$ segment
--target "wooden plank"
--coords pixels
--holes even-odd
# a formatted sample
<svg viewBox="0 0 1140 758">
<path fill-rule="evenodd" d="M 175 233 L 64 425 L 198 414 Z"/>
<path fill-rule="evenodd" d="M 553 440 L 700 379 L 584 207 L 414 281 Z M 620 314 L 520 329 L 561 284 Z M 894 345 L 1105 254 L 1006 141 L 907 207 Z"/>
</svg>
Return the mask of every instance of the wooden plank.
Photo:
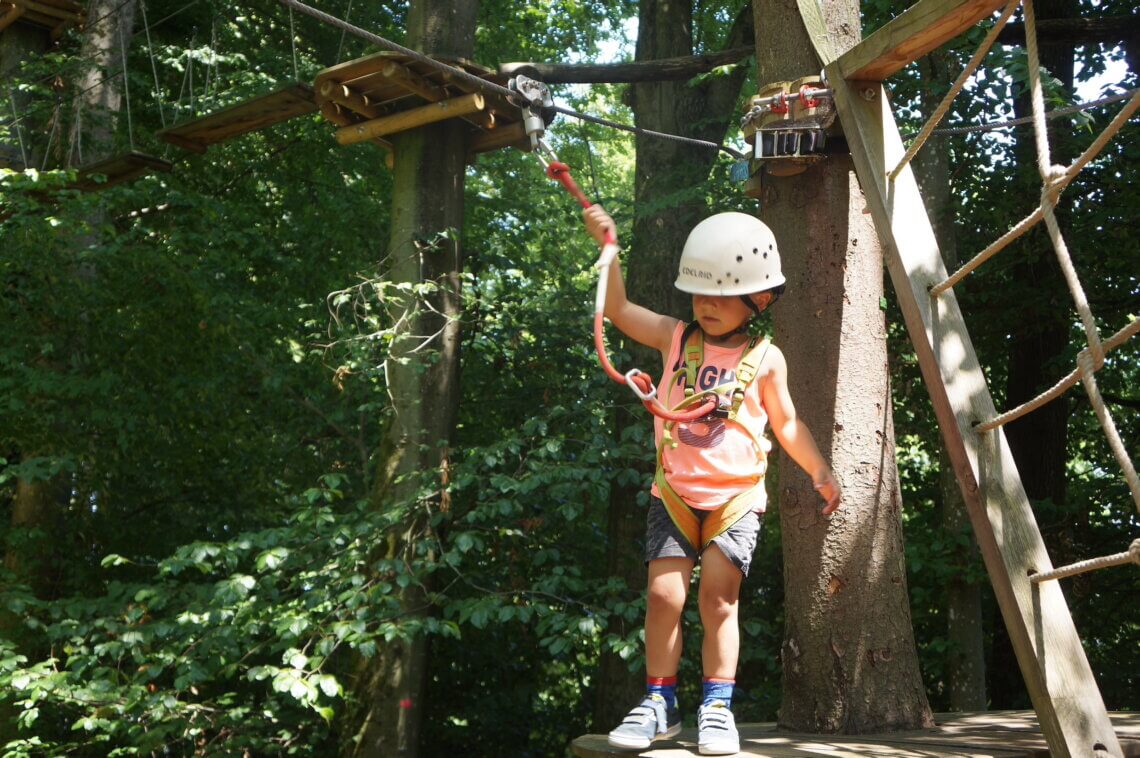
<svg viewBox="0 0 1140 758">
<path fill-rule="evenodd" d="M 516 147 L 530 151 L 530 142 L 522 121 L 506 125 L 490 130 L 481 132 L 473 136 L 469 144 L 469 151 L 472 155 L 507 147 Z"/>
<path fill-rule="evenodd" d="M 184 148 L 202 151 L 210 145 L 230 140 L 240 136 L 318 110 L 312 88 L 303 83 L 294 83 L 273 92 L 247 100 L 211 114 L 185 122 L 157 132 L 158 138 Z"/>
<path fill-rule="evenodd" d="M 1058 582 L 1030 583 L 1029 574 L 1052 567 L 1002 429 L 978 435 L 972 425 L 997 413 L 952 289 L 933 301 L 926 290 L 947 276 L 912 170 L 908 165 L 892 183 L 887 177 L 905 152 L 883 84 L 846 80 L 827 43 L 826 28 L 815 0 L 799 0 L 801 13 L 833 89 L 838 113 L 866 199 L 886 255 L 888 269 L 967 507 L 1028 690 L 1053 757 L 1072 758 L 1091 756 L 1097 744 L 1116 757 L 1122 754 Z"/>
<path fill-rule="evenodd" d="M 10 0 L 16 5 L 50 18 L 77 24 L 81 22 L 82 17 L 79 7 L 73 4 L 68 6 L 60 7 L 35 0 Z"/>
<path fill-rule="evenodd" d="M 401 112 L 393 115 L 339 128 L 336 132 L 336 140 L 343 145 L 352 144 L 450 119 L 457 118 L 481 111 L 485 108 L 485 101 L 481 94 L 473 93 Z"/>
<path fill-rule="evenodd" d="M 807 756 L 834 758 L 864 758 L 871 755 L 880 756 L 939 758 L 1038 758 L 1049 749 L 1033 712 L 942 713 L 936 716 L 936 725 L 933 729 L 862 735 L 812 735 L 781 730 L 773 723 L 738 723 L 741 740 L 740 755 L 768 758 L 803 758 Z M 645 758 L 690 758 L 697 753 L 696 730 L 690 727 L 683 730 L 675 739 L 654 743 L 650 749 L 636 754 Z M 609 747 L 604 734 L 582 735 L 573 741 L 570 751 L 580 758 L 613 758 L 632 755 L 627 751 Z M 1125 741 L 1127 756 L 1140 756 L 1140 713 L 1117 713 L 1112 715 L 1113 724 Z"/>
<path fill-rule="evenodd" d="M 96 191 L 137 179 L 145 175 L 155 172 L 169 173 L 172 169 L 172 164 L 168 161 L 142 153 L 132 151 L 84 167 L 79 170 L 75 188 L 85 191 Z M 105 176 L 105 181 L 95 181 L 95 175 Z"/>
<path fill-rule="evenodd" d="M 965 31 L 1006 4 L 1003 0 L 921 0 L 887 24 L 860 42 L 840 57 L 838 67 L 843 79 L 874 81 L 881 81 Z"/>
</svg>

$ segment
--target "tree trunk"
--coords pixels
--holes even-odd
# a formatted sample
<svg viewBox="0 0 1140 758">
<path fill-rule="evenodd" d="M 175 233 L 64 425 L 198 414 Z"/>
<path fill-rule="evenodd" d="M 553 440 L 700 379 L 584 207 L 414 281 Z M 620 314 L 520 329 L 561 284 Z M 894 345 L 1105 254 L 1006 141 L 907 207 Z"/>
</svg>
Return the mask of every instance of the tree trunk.
<svg viewBox="0 0 1140 758">
<path fill-rule="evenodd" d="M 386 372 L 393 411 L 378 457 L 381 466 L 371 499 L 374 508 L 406 507 L 409 513 L 400 529 L 386 536 L 387 557 L 414 556 L 429 528 L 430 511 L 439 500 L 415 505 L 416 494 L 424 485 L 438 491 L 448 444 L 454 429 L 458 397 L 458 376 L 461 254 L 458 235 L 462 228 L 467 126 L 457 119 L 394 136 L 395 165 L 388 255 L 391 281 L 436 285 L 419 306 L 409 300 L 396 306 L 411 317 L 393 345 Z M 426 639 L 418 635 L 407 641 L 386 646 L 374 659 L 364 661 L 353 689 L 358 711 L 343 753 L 358 758 L 417 756 L 422 714 L 422 694 L 428 667 Z M 433 55 L 450 58 L 471 58 L 478 0 L 417 0 L 409 11 L 407 45 Z M 412 582 L 401 597 L 407 618 L 427 613 L 426 588 Z"/>
<path fill-rule="evenodd" d="M 950 646 L 945 665 L 951 711 L 982 711 L 986 709 L 985 664 L 981 595 L 979 583 L 965 581 L 969 562 L 977 563 L 980 557 L 960 488 L 944 446 L 939 444 L 939 488 L 943 530 L 950 536 L 960 536 L 969 545 L 969 549 L 957 555 L 959 570 L 948 579 L 946 597 L 947 636 Z M 958 265 L 954 201 L 950 191 L 949 144 L 946 137 L 934 134 L 916 157 L 915 172 L 947 271 L 954 271 Z M 924 85 L 922 94 L 926 111 L 931 113 L 944 96 L 955 75 L 944 52 L 937 50 L 918 62 Z"/>
<path fill-rule="evenodd" d="M 789 292 L 774 308 L 776 343 L 785 351 L 794 402 L 844 489 L 844 508 L 827 520 L 818 514 L 822 504 L 809 479 L 784 453 L 780 457 L 780 514 L 785 566 L 786 627 L 783 648 L 783 701 L 778 721 L 782 728 L 819 733 L 853 733 L 922 728 L 933 724 L 919 672 L 908 603 L 902 538 L 901 495 L 897 476 L 884 317 L 879 305 L 883 289 L 882 255 L 849 159 L 835 156 L 797 176 L 771 179 L 762 199 L 763 217 L 777 236 Z M 795 79 L 821 70 L 794 1 L 755 0 L 758 83 Z M 827 4 L 823 9 L 833 44 L 842 51 L 859 40 L 858 5 L 852 2 Z"/>
<path fill-rule="evenodd" d="M 81 60 L 87 62 L 77 81 L 69 143 L 69 167 L 93 163 L 111 156 L 114 151 L 118 118 L 123 105 L 125 54 L 131 43 L 136 0 L 95 0 L 88 5 L 84 39 L 80 51 Z"/>
<path fill-rule="evenodd" d="M 681 248 L 690 229 L 708 213 L 703 188 L 716 155 L 714 150 L 643 135 L 637 136 L 633 234 L 623 241 L 627 251 L 624 256 L 630 299 L 662 313 L 691 319 L 691 299 L 672 287 Z M 695 86 L 683 81 L 636 84 L 630 92 L 635 121 L 638 127 L 720 143 L 727 131 L 746 71 L 742 70 Z M 611 574 L 622 577 L 631 589 L 643 590 L 647 579 L 641 552 L 645 527 L 645 508 L 637 502 L 644 483 L 632 486 L 612 486 L 608 532 L 608 563 Z M 636 56 L 638 63 L 690 55 L 693 51 L 691 4 L 662 0 L 643 0 L 639 7 L 639 28 Z M 643 674 L 630 674 L 628 663 L 615 654 L 602 652 L 593 720 L 598 728 L 612 729 L 644 690 Z M 640 403 L 631 402 L 618 410 L 614 425 L 619 432 L 628 426 L 648 423 Z M 738 17 L 725 44 L 731 49 L 748 42 L 751 36 L 751 15 L 746 11 Z M 656 376 L 661 359 L 656 352 L 631 344 L 632 364 Z"/>
</svg>

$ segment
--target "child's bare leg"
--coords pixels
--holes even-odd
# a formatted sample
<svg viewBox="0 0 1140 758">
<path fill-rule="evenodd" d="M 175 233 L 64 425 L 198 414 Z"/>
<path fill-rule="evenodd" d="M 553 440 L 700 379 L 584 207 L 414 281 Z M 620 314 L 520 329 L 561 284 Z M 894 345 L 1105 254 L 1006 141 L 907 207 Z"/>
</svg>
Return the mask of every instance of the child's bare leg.
<svg viewBox="0 0 1140 758">
<path fill-rule="evenodd" d="M 699 606 L 704 634 L 702 649 L 703 674 L 707 678 L 734 680 L 738 661 L 740 641 L 738 619 L 739 593 L 743 577 L 742 571 L 725 556 L 717 545 L 713 544 L 704 551 L 701 558 L 701 571 L 699 593 Z"/>
<path fill-rule="evenodd" d="M 646 673 L 648 677 L 668 677 L 676 675 L 682 650 L 681 627 L 680 623 L 694 562 L 686 558 L 661 558 L 649 561 L 645 627 Z"/>
</svg>

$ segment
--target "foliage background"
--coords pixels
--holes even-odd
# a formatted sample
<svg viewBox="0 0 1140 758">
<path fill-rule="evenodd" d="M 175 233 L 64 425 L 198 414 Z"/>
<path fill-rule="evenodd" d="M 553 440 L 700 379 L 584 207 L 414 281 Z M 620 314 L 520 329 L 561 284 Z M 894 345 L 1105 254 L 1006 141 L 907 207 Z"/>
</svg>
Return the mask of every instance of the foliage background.
<svg viewBox="0 0 1140 758">
<path fill-rule="evenodd" d="M 594 251 L 578 226 L 577 207 L 522 154 L 504 151 L 481 157 L 468 169 L 462 402 L 447 500 L 433 516 L 435 558 L 378 559 L 373 538 L 415 501 L 378 514 L 364 507 L 388 406 L 383 373 L 390 330 L 383 273 L 390 177 L 376 148 L 339 148 L 319 118 L 300 118 L 190 157 L 158 143 L 152 133 L 167 123 L 207 112 L 371 50 L 331 29 L 289 16 L 275 4 L 157 1 L 148 6 L 154 51 L 136 34 L 129 67 L 135 146 L 172 159 L 176 170 L 88 195 L 69 189 L 68 146 L 51 129 L 69 117 L 57 85 L 75 76 L 77 45 L 72 37 L 15 72 L 12 84 L 20 114 L 0 142 L 37 135 L 42 171 L 0 171 L 0 294 L 6 335 L 0 347 L 0 532 L 6 557 L 0 601 L 0 736 L 6 755 L 329 754 L 345 698 L 349 656 L 412 634 L 432 635 L 425 753 L 559 755 L 575 735 L 609 727 L 590 723 L 593 672 L 601 649 L 618 650 L 638 670 L 640 640 L 603 634 L 615 614 L 637 625 L 642 598 L 605 575 L 605 511 L 610 483 L 636 480 L 650 445 L 648 426 L 614 432 L 610 407 L 630 400 L 598 372 L 588 335 Z M 936 426 L 897 312 L 888 297 L 912 610 L 932 706 L 945 707 L 946 623 L 942 588 L 950 576 L 985 577 L 965 538 L 941 529 Z M 1140 252 L 1127 220 L 1137 201 L 1135 126 L 1067 192 L 1075 207 L 1068 237 L 1105 334 L 1137 314 Z M 1046 540 L 1088 556 L 1120 551 L 1136 533 L 1136 511 L 1087 404 L 1073 393 L 1067 503 L 1037 505 Z M 480 63 L 618 55 L 630 4 L 587 0 L 525 5 L 486 0 L 477 34 Z M 1117 568 L 1074 581 L 1069 600 L 1109 709 L 1136 709 L 1140 650 L 1136 573 Z M 782 597 L 778 518 L 768 518 L 752 576 L 745 585 L 738 719 L 772 720 L 778 708 Z M 1016 194 L 993 191 L 1012 170 L 1009 139 L 987 134 L 953 139 L 950 147 L 960 249 L 979 250 L 1028 210 Z M 563 119 L 553 129 L 556 150 L 588 192 L 629 222 L 633 156 L 627 135 Z M 999 405 L 1011 326 L 1034 291 L 999 258 L 958 292 Z M 1137 450 L 1136 347 L 1118 350 L 1098 377 L 1133 455 Z M 951 125 L 1008 115 L 1011 62 L 994 55 L 982 81 L 956 102 Z M 30 530 L 11 523 L 18 481 L 41 483 L 59 503 L 51 522 Z M 620 87 L 561 88 L 560 101 L 629 121 Z M 400 614 L 393 590 L 431 577 L 433 612 L 412 622 Z M 399 40 L 404 11 L 372 6 L 352 9 L 353 22 Z M 908 127 L 925 111 L 914 70 L 892 82 Z M 741 202 L 723 163 L 700 191 L 717 208 Z M 698 39 L 711 41 L 731 8 L 702 2 Z M 1085 77 L 1096 73 L 1120 51 L 1084 49 Z M 868 30 L 897 10 L 886 2 L 863 6 Z M 686 659 L 681 700 L 694 701 L 699 670 Z M 963 61 L 977 40 L 957 40 L 951 52 Z M 987 597 L 987 639 L 1000 620 Z M 1078 120 L 1072 129 L 1087 140 L 1094 125 Z M 991 707 L 1028 707 L 1025 695 Z M 1137 86 L 1133 71 L 1118 86 Z"/>
</svg>

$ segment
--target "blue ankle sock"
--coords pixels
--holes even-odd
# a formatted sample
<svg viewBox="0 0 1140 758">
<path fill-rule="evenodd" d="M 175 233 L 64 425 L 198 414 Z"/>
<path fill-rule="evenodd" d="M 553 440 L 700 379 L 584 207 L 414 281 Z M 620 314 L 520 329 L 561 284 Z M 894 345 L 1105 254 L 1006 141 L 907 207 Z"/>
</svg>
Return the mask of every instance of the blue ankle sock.
<svg viewBox="0 0 1140 758">
<path fill-rule="evenodd" d="M 647 676 L 646 681 L 647 694 L 657 694 L 662 696 L 666 701 L 668 708 L 676 708 L 676 676 L 668 677 L 651 677 Z"/>
<path fill-rule="evenodd" d="M 731 706 L 735 683 L 735 679 L 727 679 L 709 678 L 707 677 L 703 679 L 703 694 L 702 705 L 706 705 L 715 700 L 720 700 L 724 702 L 727 707 Z"/>
</svg>

